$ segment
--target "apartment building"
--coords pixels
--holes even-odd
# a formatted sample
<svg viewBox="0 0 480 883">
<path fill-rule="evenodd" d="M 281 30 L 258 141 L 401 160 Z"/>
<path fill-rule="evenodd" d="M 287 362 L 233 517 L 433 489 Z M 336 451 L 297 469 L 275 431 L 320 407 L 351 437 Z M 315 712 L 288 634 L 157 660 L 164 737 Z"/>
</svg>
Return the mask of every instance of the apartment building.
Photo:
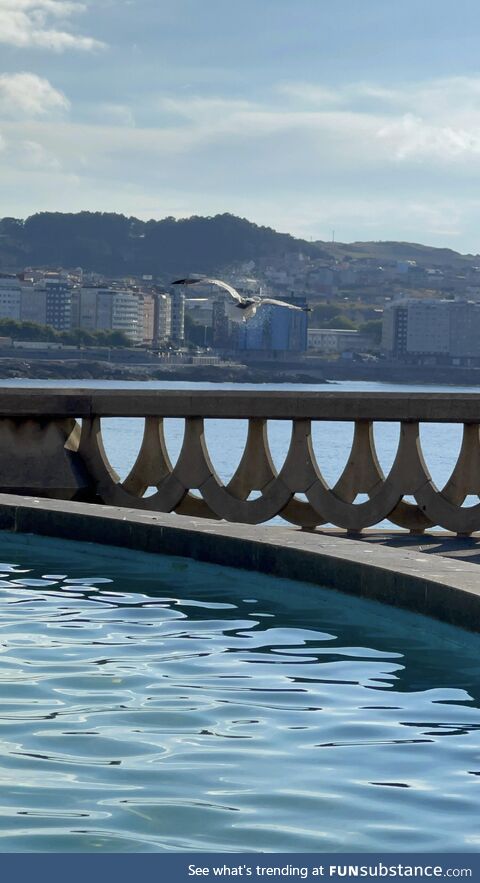
<svg viewBox="0 0 480 883">
<path fill-rule="evenodd" d="M 21 290 L 20 317 L 20 321 L 25 322 L 32 322 L 36 324 L 47 325 L 47 294 L 46 289 L 39 283 L 35 284 L 22 285 Z"/>
<path fill-rule="evenodd" d="M 480 304 L 464 300 L 408 299 L 389 304 L 384 311 L 382 337 L 382 350 L 388 355 L 395 359 L 416 363 L 449 363 L 463 365 L 480 363 Z"/>
<path fill-rule="evenodd" d="M 84 287 L 74 290 L 71 315 L 71 327 L 84 329 L 90 331 L 103 330 L 124 332 L 134 343 L 143 343 L 144 335 L 144 305 L 141 297 L 127 290 L 105 287 Z"/>
<path fill-rule="evenodd" d="M 141 301 L 137 296 L 128 291 L 123 290 L 103 290 L 98 293 L 97 302 L 97 330 L 105 330 L 120 331 L 127 335 L 134 343 L 141 343 L 143 339 L 143 313 Z"/>
<path fill-rule="evenodd" d="M 20 281 L 17 276 L 6 274 L 0 274 L 0 319 L 6 318 L 20 320 L 21 300 L 21 286 Z"/>
<path fill-rule="evenodd" d="M 177 344 L 183 344 L 185 336 L 185 295 L 182 293 L 177 291 L 172 295 L 171 302 L 171 334 L 172 340 Z"/>
<path fill-rule="evenodd" d="M 66 280 L 60 279 L 47 279 L 43 283 L 43 289 L 46 295 L 45 299 L 46 311 L 46 324 L 49 325 L 59 331 L 68 331 L 71 326 L 72 287 Z"/>
<path fill-rule="evenodd" d="M 157 344 L 167 341 L 172 337 L 172 298 L 167 293 L 157 293 L 153 295 L 154 303 L 154 334 L 153 341 Z M 183 338 L 183 328 L 182 330 L 182 340 Z"/>
</svg>

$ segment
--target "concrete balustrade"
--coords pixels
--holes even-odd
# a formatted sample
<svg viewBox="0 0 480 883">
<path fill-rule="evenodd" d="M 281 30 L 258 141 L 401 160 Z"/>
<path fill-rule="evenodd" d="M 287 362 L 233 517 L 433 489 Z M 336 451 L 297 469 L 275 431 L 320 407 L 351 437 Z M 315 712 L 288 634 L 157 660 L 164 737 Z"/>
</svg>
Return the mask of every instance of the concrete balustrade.
<svg viewBox="0 0 480 883">
<path fill-rule="evenodd" d="M 394 525 L 419 533 L 435 525 L 462 535 L 480 530 L 480 504 L 461 506 L 469 495 L 480 495 L 480 396 L 475 394 L 429 394 L 246 392 L 35 390 L 3 389 L 0 398 L 0 492 L 104 503 L 110 505 L 258 525 L 280 514 L 287 522 L 309 529 L 327 523 L 354 533 L 387 519 Z M 436 488 L 422 454 L 419 423 L 462 423 L 464 440 L 453 472 L 443 488 Z M 248 434 L 243 456 L 231 480 L 226 485 L 220 480 L 210 459 L 204 431 L 204 419 L 248 419 Z M 316 459 L 312 439 L 312 421 L 354 421 L 355 429 L 351 451 L 341 476 L 332 488 L 324 479 Z M 121 481 L 107 458 L 102 441 L 102 417 L 146 418 L 137 460 L 125 480 Z M 387 476 L 383 472 L 375 450 L 373 423 L 387 421 L 400 423 L 400 437 L 395 460 Z M 281 469 L 276 470 L 268 447 L 267 420 L 288 420 L 293 423 L 290 445 Z M 175 465 L 171 464 L 163 432 L 163 419 L 172 417 L 185 418 L 183 445 Z M 157 489 L 150 497 L 143 496 L 151 486 Z M 359 494 L 367 496 L 365 502 L 354 502 Z"/>
</svg>

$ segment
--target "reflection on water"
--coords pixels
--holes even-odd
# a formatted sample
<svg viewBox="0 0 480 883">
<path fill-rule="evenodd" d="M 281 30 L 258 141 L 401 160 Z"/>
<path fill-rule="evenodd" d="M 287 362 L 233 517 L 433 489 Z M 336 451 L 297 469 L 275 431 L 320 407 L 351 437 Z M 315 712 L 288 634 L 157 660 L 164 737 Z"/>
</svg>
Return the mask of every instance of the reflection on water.
<svg viewBox="0 0 480 883">
<path fill-rule="evenodd" d="M 479 637 L 414 615 L 299 583 L 173 558 L 164 558 L 51 540 L 1 536 L 0 595 L 0 851 L 375 851 L 473 851 L 479 848 L 480 777 Z"/>
</svg>

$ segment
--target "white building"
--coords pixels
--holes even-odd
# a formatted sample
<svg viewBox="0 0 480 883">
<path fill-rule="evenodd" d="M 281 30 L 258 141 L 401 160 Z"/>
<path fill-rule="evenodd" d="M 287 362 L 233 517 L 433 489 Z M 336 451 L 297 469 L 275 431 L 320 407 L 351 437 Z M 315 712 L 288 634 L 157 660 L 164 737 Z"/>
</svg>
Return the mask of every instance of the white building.
<svg viewBox="0 0 480 883">
<path fill-rule="evenodd" d="M 139 343 L 143 341 L 143 311 L 140 299 L 129 291 L 112 290 L 99 292 L 97 302 L 97 330 L 105 330 L 120 331 L 127 335 L 132 341 Z"/>
<path fill-rule="evenodd" d="M 21 283 L 17 276 L 4 275 L 0 275 L 0 319 L 4 318 L 18 320 L 20 319 L 21 303 Z"/>
<path fill-rule="evenodd" d="M 154 294 L 155 306 L 154 333 L 154 341 L 158 343 L 168 340 L 172 334 L 172 298 L 167 294 Z"/>
<path fill-rule="evenodd" d="M 431 299 L 406 299 L 402 301 L 395 301 L 384 309 L 382 336 L 382 348 L 386 353 L 398 358 L 417 360 L 423 357 L 441 361 L 451 359 L 466 361 L 480 358 L 480 304 L 470 301 Z"/>
<path fill-rule="evenodd" d="M 105 287 L 83 287 L 74 292 L 72 308 L 72 327 L 93 331 L 97 330 L 120 331 L 124 333 L 134 342 L 139 343 L 143 341 L 143 302 L 141 298 L 129 291 Z"/>
<path fill-rule="evenodd" d="M 371 341 L 365 335 L 361 334 L 355 329 L 348 329 L 308 328 L 308 350 L 313 351 L 325 355 L 329 355 L 338 354 L 347 351 L 361 351 L 362 349 L 371 347 Z"/>
<path fill-rule="evenodd" d="M 448 354 L 450 350 L 450 324 L 452 301 L 411 300 L 408 307 L 407 351 L 413 353 Z"/>
</svg>

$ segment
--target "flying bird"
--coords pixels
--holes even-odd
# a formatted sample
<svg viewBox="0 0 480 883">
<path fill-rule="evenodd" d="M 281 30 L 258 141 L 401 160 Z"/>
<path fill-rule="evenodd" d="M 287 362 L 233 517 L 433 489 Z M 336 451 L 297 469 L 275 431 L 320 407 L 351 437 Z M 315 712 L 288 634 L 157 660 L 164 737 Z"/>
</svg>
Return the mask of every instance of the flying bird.
<svg viewBox="0 0 480 883">
<path fill-rule="evenodd" d="M 176 280 L 171 284 L 176 285 L 210 284 L 225 290 L 232 297 L 235 302 L 234 306 L 241 310 L 243 319 L 245 321 L 252 318 L 260 307 L 264 305 L 272 305 L 286 308 L 292 310 L 307 312 L 312 311 L 307 307 L 300 307 L 280 300 L 269 298 L 265 298 L 258 296 L 243 296 L 232 286 L 221 280 L 204 277 L 198 278 L 188 278 Z"/>
</svg>

